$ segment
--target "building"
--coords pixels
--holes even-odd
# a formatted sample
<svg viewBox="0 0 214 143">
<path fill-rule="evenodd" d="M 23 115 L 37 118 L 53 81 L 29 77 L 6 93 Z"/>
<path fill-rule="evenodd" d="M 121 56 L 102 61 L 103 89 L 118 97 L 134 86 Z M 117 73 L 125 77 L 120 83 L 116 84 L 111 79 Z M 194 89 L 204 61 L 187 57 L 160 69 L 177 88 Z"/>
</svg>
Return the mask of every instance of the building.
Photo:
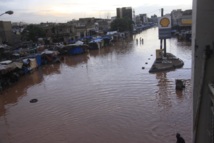
<svg viewBox="0 0 214 143">
<path fill-rule="evenodd" d="M 147 14 L 139 14 L 140 18 L 140 19 L 142 22 L 142 24 L 144 24 L 148 23 L 148 19 Z"/>
<path fill-rule="evenodd" d="M 52 28 L 47 31 L 46 29 L 46 36 L 49 37 L 53 37 L 53 38 L 56 43 L 56 41 L 63 42 L 61 41 L 66 42 L 70 39 L 71 36 L 72 38 L 73 30 L 73 25 L 68 23 L 61 23 L 57 24 L 50 26 Z"/>
<path fill-rule="evenodd" d="M 183 11 L 180 9 L 176 10 L 174 10 L 171 12 L 172 26 L 174 28 L 176 28 L 182 30 L 191 30 L 192 24 L 192 10 L 187 10 Z"/>
<path fill-rule="evenodd" d="M 1 43 L 6 43 L 11 44 L 12 42 L 12 25 L 10 21 L 0 21 L 0 43 L 3 44 Z"/>
<path fill-rule="evenodd" d="M 214 19 L 210 17 L 214 16 L 214 0 L 193 0 L 193 4 L 192 33 L 192 67 L 193 99 L 193 143 L 214 143 L 214 73 L 214 65 L 213 67 L 214 59 Z"/>
<path fill-rule="evenodd" d="M 109 31 L 110 27 L 111 20 L 105 19 L 101 19 L 103 20 L 99 20 L 97 21 L 99 28 L 98 26 L 99 30 L 98 28 L 99 31 L 104 31 L 105 32 Z"/>
<path fill-rule="evenodd" d="M 181 24 L 185 26 L 191 26 L 192 24 L 192 10 L 187 10 L 185 11 L 184 11 L 182 16 L 181 17 Z"/>
<path fill-rule="evenodd" d="M 138 25 L 142 25 L 142 22 L 139 15 L 137 15 L 136 18 L 136 23 L 134 24 Z"/>
<path fill-rule="evenodd" d="M 115 20 L 117 17 L 118 16 L 113 16 L 115 17 L 111 17 L 111 22 Z"/>
<path fill-rule="evenodd" d="M 155 14 L 151 16 L 151 18 L 150 22 L 154 23 L 158 23 L 158 19 L 157 14 L 156 16 Z"/>
<path fill-rule="evenodd" d="M 178 10 L 174 10 L 171 12 L 172 26 L 178 26 L 178 22 L 181 17 L 183 14 L 181 13 L 183 13 L 181 9 L 176 9 Z"/>
<path fill-rule="evenodd" d="M 177 24 L 184 29 L 184 28 L 187 29 L 191 30 L 192 24 L 192 10 L 187 10 L 183 12 L 182 16 L 178 19 L 178 23 Z"/>
<path fill-rule="evenodd" d="M 117 18 L 125 18 L 131 20 L 135 22 L 135 11 L 130 7 L 124 7 L 122 8 L 118 8 L 116 9 L 117 13 Z"/>
<path fill-rule="evenodd" d="M 48 41 L 57 42 L 63 42 L 65 43 L 72 42 L 79 39 L 89 36 L 95 36 L 93 35 L 104 33 L 101 31 L 108 31 L 110 27 L 110 24 L 111 20 L 105 19 L 96 18 L 92 17 L 88 17 L 90 18 L 81 18 L 78 20 L 73 20 L 66 23 L 41 23 L 39 26 L 44 30 L 46 35 L 45 39 L 53 39 Z"/>
<path fill-rule="evenodd" d="M 132 10 L 132 20 L 135 24 L 136 23 L 136 19 L 135 10 Z"/>
</svg>

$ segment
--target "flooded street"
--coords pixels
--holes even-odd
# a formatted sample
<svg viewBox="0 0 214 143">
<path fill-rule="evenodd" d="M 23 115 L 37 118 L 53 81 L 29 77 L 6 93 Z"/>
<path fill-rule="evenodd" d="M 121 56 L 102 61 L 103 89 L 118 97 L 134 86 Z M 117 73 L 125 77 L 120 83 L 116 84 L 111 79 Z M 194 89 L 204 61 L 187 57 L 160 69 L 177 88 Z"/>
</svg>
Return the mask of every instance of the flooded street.
<svg viewBox="0 0 214 143">
<path fill-rule="evenodd" d="M 183 60 L 184 64 L 183 68 L 174 71 L 151 74 L 148 72 L 155 59 L 155 49 L 160 48 L 160 42 L 158 39 L 158 28 L 152 28 L 134 36 L 132 41 L 126 42 L 118 42 L 113 46 L 91 51 L 87 54 L 75 56 L 67 56 L 62 63 L 44 66 L 30 74 L 21 78 L 19 82 L 4 91 L 0 96 L 0 143 L 103 143 L 171 143 L 176 142 L 176 133 L 179 132 L 187 142 L 191 142 L 192 118 L 191 72 L 191 43 L 177 42 L 177 39 L 173 39 L 167 40 L 167 51 L 173 54 Z M 186 88 L 182 91 L 176 92 L 175 87 L 175 79 L 185 79 Z M 144 43 L 136 43 L 135 39 L 140 37 L 144 38 Z M 35 98 L 39 101 L 35 103 L 30 103 L 29 101 Z"/>
</svg>

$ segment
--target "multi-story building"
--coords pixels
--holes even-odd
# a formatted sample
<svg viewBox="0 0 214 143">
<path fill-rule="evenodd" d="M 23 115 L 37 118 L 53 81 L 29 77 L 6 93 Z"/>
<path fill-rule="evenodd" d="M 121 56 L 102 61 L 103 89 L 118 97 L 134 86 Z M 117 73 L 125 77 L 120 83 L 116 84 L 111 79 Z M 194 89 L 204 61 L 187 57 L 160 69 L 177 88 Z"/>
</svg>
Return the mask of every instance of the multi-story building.
<svg viewBox="0 0 214 143">
<path fill-rule="evenodd" d="M 91 18 L 81 18 L 78 20 L 73 20 L 66 23 L 41 23 L 40 26 L 45 32 L 46 34 L 46 39 L 52 39 L 53 42 L 63 42 L 67 43 L 67 42 L 83 38 L 83 37 L 95 35 L 98 33 L 103 33 L 100 31 L 108 31 L 110 27 L 111 20 L 95 18 L 93 17 Z"/>
<path fill-rule="evenodd" d="M 137 25 L 141 25 L 142 23 L 142 22 L 139 15 L 137 15 L 136 18 L 136 23 L 135 24 Z"/>
<path fill-rule="evenodd" d="M 107 32 L 110 28 L 110 26 L 111 20 L 105 19 L 101 19 L 103 20 L 98 20 L 97 22 L 99 25 L 98 29 L 99 27 L 99 30 Z"/>
<path fill-rule="evenodd" d="M 81 18 L 77 21 L 73 23 L 74 27 L 74 32 L 76 36 L 76 40 L 77 38 L 81 38 L 87 36 L 92 35 L 99 30 L 99 24 L 97 24 L 97 20 L 98 21 L 101 19 L 97 19 L 93 17 L 91 18 Z"/>
<path fill-rule="evenodd" d="M 10 21 L 0 21 L 0 43 L 6 43 L 11 44 L 12 42 L 12 25 Z"/>
<path fill-rule="evenodd" d="M 60 23 L 56 25 L 55 25 L 52 31 L 54 32 L 55 38 L 60 40 L 61 41 L 67 42 L 72 36 L 73 32 L 73 25 L 66 23 Z"/>
<path fill-rule="evenodd" d="M 132 20 L 135 24 L 136 23 L 136 19 L 135 10 L 132 10 Z"/>
<path fill-rule="evenodd" d="M 135 21 L 135 14 L 134 9 L 133 11 L 131 7 L 124 7 L 122 8 L 118 8 L 116 9 L 117 13 L 117 18 L 125 18 L 130 20 Z"/>
<path fill-rule="evenodd" d="M 156 16 L 155 14 L 151 16 L 151 21 L 149 22 L 158 23 L 158 19 L 157 14 Z"/>
<path fill-rule="evenodd" d="M 147 14 L 139 14 L 140 18 L 140 19 L 142 22 L 142 24 L 144 24 L 148 23 L 148 19 Z"/>
<path fill-rule="evenodd" d="M 180 9 L 176 10 L 174 10 L 171 12 L 172 26 L 188 27 L 191 27 L 192 23 L 192 10 L 187 10 L 183 11 Z"/>
<path fill-rule="evenodd" d="M 181 17 L 183 14 L 181 13 L 183 13 L 181 9 L 176 9 L 178 10 L 174 10 L 171 12 L 172 26 L 178 26 L 178 22 Z"/>
<path fill-rule="evenodd" d="M 191 27 L 192 25 L 192 10 L 188 10 L 184 11 L 182 16 L 180 18 L 180 24 L 179 22 L 180 26 L 184 26 L 189 27 L 187 26 Z"/>
</svg>

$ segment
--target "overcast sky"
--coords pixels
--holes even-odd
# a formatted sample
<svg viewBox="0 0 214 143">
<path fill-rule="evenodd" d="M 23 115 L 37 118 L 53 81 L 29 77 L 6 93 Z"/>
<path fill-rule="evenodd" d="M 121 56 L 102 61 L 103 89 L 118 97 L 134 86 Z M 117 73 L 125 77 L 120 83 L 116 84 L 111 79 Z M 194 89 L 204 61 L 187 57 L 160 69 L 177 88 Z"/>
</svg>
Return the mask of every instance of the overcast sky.
<svg viewBox="0 0 214 143">
<path fill-rule="evenodd" d="M 192 0 L 104 0 L 106 1 L 98 0 L 0 0 L 0 13 L 4 13 L 5 11 L 10 10 L 14 11 L 14 15 L 7 15 L 7 14 L 0 16 L 0 20 L 16 22 L 38 23 L 43 22 L 65 22 L 69 21 L 73 19 L 77 19 L 87 17 L 105 18 L 109 18 L 116 15 L 116 7 L 132 7 L 135 11 L 136 15 L 145 13 L 149 16 L 156 14 L 156 15 L 160 16 L 160 9 L 164 7 L 164 13 L 170 13 L 174 9 L 180 9 L 184 10 L 192 8 Z"/>
</svg>

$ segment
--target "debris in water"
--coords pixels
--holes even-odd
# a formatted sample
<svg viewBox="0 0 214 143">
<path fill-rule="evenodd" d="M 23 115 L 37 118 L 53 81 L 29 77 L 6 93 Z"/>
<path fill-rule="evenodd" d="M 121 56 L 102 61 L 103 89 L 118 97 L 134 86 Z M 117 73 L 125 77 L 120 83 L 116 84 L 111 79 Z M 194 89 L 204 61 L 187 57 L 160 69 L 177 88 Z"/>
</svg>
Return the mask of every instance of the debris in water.
<svg viewBox="0 0 214 143">
<path fill-rule="evenodd" d="M 34 103 L 38 102 L 38 99 L 32 99 L 31 98 L 30 103 Z"/>
<path fill-rule="evenodd" d="M 182 80 L 178 80 L 177 78 L 176 83 L 176 90 L 182 90 L 186 87 L 185 86 Z"/>
</svg>

